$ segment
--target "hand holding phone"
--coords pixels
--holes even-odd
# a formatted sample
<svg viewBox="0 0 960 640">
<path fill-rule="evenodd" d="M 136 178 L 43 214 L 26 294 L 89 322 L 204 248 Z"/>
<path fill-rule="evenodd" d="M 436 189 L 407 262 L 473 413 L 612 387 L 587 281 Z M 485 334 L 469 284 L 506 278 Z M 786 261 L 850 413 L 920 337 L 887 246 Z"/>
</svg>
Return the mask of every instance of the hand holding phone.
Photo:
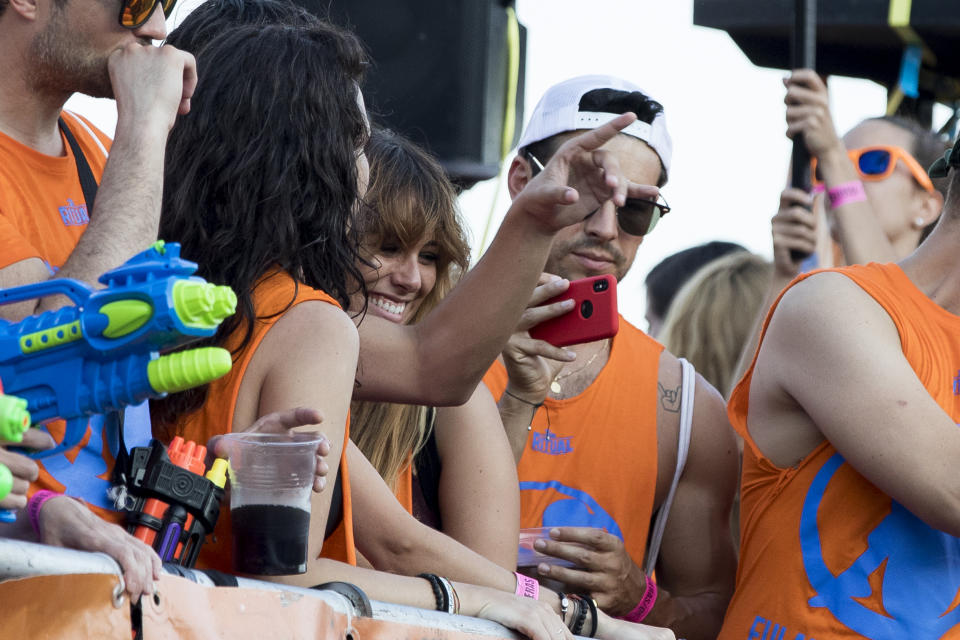
<svg viewBox="0 0 960 640">
<path fill-rule="evenodd" d="M 612 337 L 617 333 L 619 326 L 616 297 L 616 279 L 611 275 L 603 275 L 571 281 L 566 292 L 546 302 L 550 304 L 567 299 L 574 300 L 574 308 L 564 315 L 545 321 L 530 329 L 530 336 L 536 339 L 543 340 L 559 347 L 595 341 Z"/>
</svg>

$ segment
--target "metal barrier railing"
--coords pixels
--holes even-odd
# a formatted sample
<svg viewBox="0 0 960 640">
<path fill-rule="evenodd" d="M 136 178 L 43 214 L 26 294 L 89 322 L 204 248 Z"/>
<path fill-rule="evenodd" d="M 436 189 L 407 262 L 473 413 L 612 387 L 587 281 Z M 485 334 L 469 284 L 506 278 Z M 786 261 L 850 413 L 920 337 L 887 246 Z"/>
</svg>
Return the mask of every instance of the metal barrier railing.
<svg viewBox="0 0 960 640">
<path fill-rule="evenodd" d="M 122 575 L 118 564 L 106 554 L 84 552 L 15 540 L 0 539 L 0 580 L 47 575 L 93 574 Z M 490 621 L 376 601 L 369 601 L 374 620 L 456 632 L 482 635 L 515 640 L 523 637 L 502 626 Z M 238 577 L 237 586 L 243 588 L 285 592 L 322 600 L 336 612 L 361 617 L 363 613 L 345 596 L 333 591 L 302 588 Z M 179 568 L 165 569 L 166 573 L 185 577 L 200 585 L 212 588 L 217 586 L 203 571 Z"/>
</svg>

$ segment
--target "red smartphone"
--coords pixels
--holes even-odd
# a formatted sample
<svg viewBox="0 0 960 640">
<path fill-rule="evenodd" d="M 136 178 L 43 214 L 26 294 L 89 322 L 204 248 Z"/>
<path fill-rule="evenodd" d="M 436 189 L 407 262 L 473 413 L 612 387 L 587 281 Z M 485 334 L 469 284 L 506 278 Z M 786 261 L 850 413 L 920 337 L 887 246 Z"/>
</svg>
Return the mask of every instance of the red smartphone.
<svg viewBox="0 0 960 640">
<path fill-rule="evenodd" d="M 549 300 L 544 304 L 549 304 L 567 299 L 573 299 L 575 303 L 574 309 L 563 315 L 543 322 L 530 329 L 531 337 L 545 341 L 559 347 L 605 339 L 616 335 L 619 325 L 616 296 L 616 279 L 611 275 L 604 275 L 571 281 L 568 289 L 564 293 Z"/>
</svg>

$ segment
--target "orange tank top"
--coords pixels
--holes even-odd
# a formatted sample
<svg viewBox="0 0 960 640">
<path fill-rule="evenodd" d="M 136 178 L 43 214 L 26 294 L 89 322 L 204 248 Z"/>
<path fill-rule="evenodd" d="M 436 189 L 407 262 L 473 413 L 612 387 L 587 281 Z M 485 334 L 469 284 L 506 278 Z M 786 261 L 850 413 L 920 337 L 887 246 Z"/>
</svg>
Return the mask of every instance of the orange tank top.
<svg viewBox="0 0 960 640">
<path fill-rule="evenodd" d="M 733 392 L 727 409 L 732 424 L 745 440 L 741 500 L 741 548 L 736 587 L 719 639 L 824 640 L 835 638 L 868 638 L 872 640 L 960 638 L 960 540 L 928 526 L 857 473 L 827 441 L 821 444 L 794 468 L 778 468 L 762 454 L 747 432 L 748 398 L 755 361 Z M 904 355 L 929 393 L 956 422 L 960 419 L 960 319 L 929 300 L 895 264 L 870 264 L 833 270 L 850 278 L 886 310 L 898 329 Z M 775 304 L 764 323 L 765 332 Z"/>
<path fill-rule="evenodd" d="M 613 340 L 609 360 L 591 385 L 579 395 L 564 399 L 547 398 L 535 414 L 528 440 L 518 466 L 521 500 L 521 527 L 585 526 L 602 528 L 622 539 L 633 561 L 642 567 L 653 509 L 657 475 L 657 386 L 660 355 L 664 347 L 620 317 L 620 330 Z M 494 397 L 499 399 L 507 385 L 507 372 L 498 361 L 487 373 L 484 380 Z"/>
<path fill-rule="evenodd" d="M 72 149 L 61 132 L 66 156 L 47 156 L 0 132 L 0 269 L 29 258 L 41 258 L 52 275 L 60 268 L 75 248 L 88 223 L 89 216 Z M 38 459 L 39 478 L 31 485 L 30 492 L 47 489 L 83 498 L 97 515 L 116 523 L 123 523 L 124 514 L 112 509 L 107 496 L 116 448 L 116 435 L 104 428 L 104 416 L 94 416 L 90 420 L 86 435 L 77 446 L 59 455 Z M 84 154 L 95 180 L 99 183 L 107 160 L 111 140 L 86 120 L 65 110 L 62 117 Z M 66 426 L 61 419 L 44 425 L 58 443 L 62 440 Z M 141 411 L 143 435 L 148 436 L 145 405 Z"/>
<path fill-rule="evenodd" d="M 306 301 L 319 300 L 341 307 L 333 298 L 323 292 L 295 282 L 286 272 L 276 271 L 264 277 L 255 288 L 254 301 L 257 317 L 249 342 L 239 354 L 235 354 L 233 367 L 227 375 L 211 383 L 206 401 L 201 409 L 185 417 L 180 423 L 178 433 L 185 439 L 205 444 L 214 436 L 229 431 L 232 424 L 237 399 L 244 374 L 260 343 L 287 308 Z M 353 535 L 350 485 L 346 454 L 349 437 L 349 421 L 348 417 L 340 463 L 342 494 L 342 520 L 333 533 L 324 541 L 321 557 L 356 564 Z M 229 509 L 223 508 L 214 531 L 215 538 L 208 538 L 201 551 L 197 566 L 225 571 L 232 571 L 232 541 Z M 231 351 L 239 345 L 243 332 L 237 329 L 222 345 Z"/>
<path fill-rule="evenodd" d="M 27 258 L 41 258 L 52 273 L 60 268 L 75 248 L 89 221 L 88 209 L 79 180 L 77 167 L 73 152 L 62 133 L 66 155 L 57 157 L 44 155 L 0 132 L 0 269 Z M 75 114 L 64 111 L 61 116 L 82 149 L 95 179 L 99 182 L 106 163 L 111 139 Z"/>
</svg>

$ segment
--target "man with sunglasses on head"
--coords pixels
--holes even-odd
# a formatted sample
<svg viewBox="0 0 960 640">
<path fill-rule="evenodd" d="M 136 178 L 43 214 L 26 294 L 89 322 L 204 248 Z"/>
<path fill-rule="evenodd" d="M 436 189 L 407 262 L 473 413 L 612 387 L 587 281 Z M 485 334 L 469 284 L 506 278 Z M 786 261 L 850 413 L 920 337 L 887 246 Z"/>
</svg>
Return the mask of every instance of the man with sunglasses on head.
<svg viewBox="0 0 960 640">
<path fill-rule="evenodd" d="M 694 408 L 686 463 L 675 489 L 671 489 L 677 471 L 683 391 L 680 361 L 621 317 L 616 337 L 570 347 L 577 359 L 570 363 L 563 350 L 530 337 L 524 322 L 485 379 L 499 406 L 518 464 L 522 500 L 521 527 L 550 527 L 550 539 L 537 544 L 538 551 L 575 566 L 539 565 L 538 575 L 562 584 L 562 590 L 587 594 L 607 613 L 634 621 L 671 628 L 680 638 L 703 639 L 715 637 L 732 590 L 735 560 L 728 519 L 736 485 L 737 450 L 720 395 L 698 375 L 690 388 Z M 639 119 L 600 149 L 616 161 L 624 178 L 635 183 L 662 186 L 667 180 L 672 152 L 662 106 L 631 83 L 613 77 L 585 75 L 551 87 L 535 109 L 509 170 L 508 184 L 513 198 L 522 192 L 564 140 L 631 110 Z M 608 274 L 620 280 L 626 275 L 642 242 L 669 209 L 661 196 L 619 202 L 586 198 L 570 206 L 582 209 L 586 219 L 557 233 L 545 269 L 569 280 Z M 669 513 L 660 547 L 653 532 L 657 512 Z M 556 305 L 555 314 L 567 313 L 572 307 Z"/>
<path fill-rule="evenodd" d="M 157 239 L 166 138 L 178 113 L 187 113 L 196 80 L 194 57 L 173 48 L 152 46 L 166 35 L 165 18 L 177 0 L 0 0 L 0 56 L 7 68 L 0 75 L 0 288 L 44 281 L 52 277 L 68 277 L 94 284 L 102 273 L 117 266 Z M 19 530 L 3 531 L 63 546 L 106 552 L 121 563 L 131 596 L 152 592 L 151 581 L 159 575 L 160 562 L 151 549 L 101 517 L 118 522 L 123 516 L 110 508 L 104 471 L 111 468 L 114 454 L 104 442 L 101 423 L 94 419 L 86 443 L 62 454 L 39 460 L 40 478 L 32 487 L 30 524 L 22 517 Z M 116 99 L 118 118 L 114 143 L 85 119 L 62 108 L 74 92 Z M 65 305 L 64 297 L 0 306 L 0 318 L 13 321 Z M 145 405 L 126 413 L 127 444 L 149 440 L 149 416 Z M 40 494 L 37 488 L 83 498 L 89 506 L 61 495 Z"/>
<path fill-rule="evenodd" d="M 719 638 L 960 638 L 960 536 L 960 477 L 956 472 L 960 451 L 960 229 L 960 143 L 930 168 L 931 176 L 950 180 L 941 220 L 917 250 L 896 262 L 856 265 L 802 275 L 783 292 L 766 318 L 759 348 L 748 371 L 730 397 L 729 416 L 744 440 L 740 562 L 736 589 Z"/>
</svg>

